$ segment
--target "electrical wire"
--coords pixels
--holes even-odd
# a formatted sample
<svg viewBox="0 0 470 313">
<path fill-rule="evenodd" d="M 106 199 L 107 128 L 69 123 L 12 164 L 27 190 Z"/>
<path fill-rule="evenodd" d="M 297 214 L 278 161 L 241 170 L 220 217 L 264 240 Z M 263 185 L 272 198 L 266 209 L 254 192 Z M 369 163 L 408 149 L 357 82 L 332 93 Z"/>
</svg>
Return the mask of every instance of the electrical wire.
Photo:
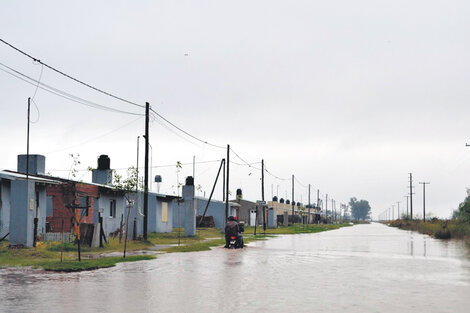
<svg viewBox="0 0 470 313">
<path fill-rule="evenodd" d="M 15 73 L 12 73 L 4 69 L 0 68 L 0 70 L 23 81 L 32 85 L 38 84 L 39 88 L 50 93 L 68 100 L 74 102 L 87 106 L 107 111 L 132 115 L 143 116 L 144 114 L 120 110 L 93 102 L 68 93 L 44 83 L 40 82 L 35 79 L 24 74 L 0 62 L 0 65 Z M 16 73 L 17 75 L 13 74 Z"/>
<path fill-rule="evenodd" d="M 128 126 L 134 123 L 140 119 L 143 118 L 139 116 L 139 117 L 119 127 L 101 135 L 97 136 L 82 142 L 78 144 L 56 150 L 51 151 L 46 153 L 47 154 L 51 154 L 59 152 L 70 149 L 87 144 L 87 143 L 95 141 L 108 135 L 119 130 Z"/>
<path fill-rule="evenodd" d="M 307 188 L 308 186 L 304 184 L 295 176 L 294 175 L 294 180 L 298 183 L 303 187 Z"/>
<path fill-rule="evenodd" d="M 287 178 L 282 178 L 276 175 L 275 175 L 266 168 L 266 167 L 265 165 L 265 170 L 268 174 L 277 179 L 282 181 L 286 181 L 290 179 Z"/>
<path fill-rule="evenodd" d="M 220 163 L 221 162 L 220 158 L 219 160 L 215 160 L 203 161 L 195 162 L 195 164 L 205 164 L 218 162 Z M 151 168 L 159 168 L 174 167 L 177 165 L 175 164 L 169 164 L 165 165 L 160 165 L 148 167 Z M 69 169 L 52 169 L 48 171 L 58 172 L 69 171 L 71 170 Z M 182 163 L 179 165 L 183 166 L 188 165 L 192 165 L 193 163 L 194 162 L 190 162 L 186 163 Z M 115 168 L 112 170 L 127 170 L 130 168 Z M 80 172 L 85 171 L 89 171 L 89 169 L 78 169 L 75 171 Z M 143 166 L 141 167 L 138 168 L 140 169 L 144 169 L 145 167 Z"/>
<path fill-rule="evenodd" d="M 181 132 L 190 137 L 200 142 L 210 146 L 222 149 L 226 149 L 226 147 L 221 146 L 213 144 L 207 141 L 201 139 L 195 136 L 184 130 L 167 119 L 157 112 L 152 108 L 150 108 L 150 112 L 151 111 L 158 117 Z"/>
<path fill-rule="evenodd" d="M 53 71 L 78 83 L 81 84 L 98 92 L 104 94 L 113 98 L 127 103 L 141 108 L 145 108 L 145 106 L 125 99 L 117 96 L 115 95 L 93 86 L 67 74 L 62 71 L 57 69 L 54 67 L 47 64 L 25 52 L 0 38 L 0 42 L 2 42 L 13 49 L 34 61 L 39 63 Z"/>
</svg>

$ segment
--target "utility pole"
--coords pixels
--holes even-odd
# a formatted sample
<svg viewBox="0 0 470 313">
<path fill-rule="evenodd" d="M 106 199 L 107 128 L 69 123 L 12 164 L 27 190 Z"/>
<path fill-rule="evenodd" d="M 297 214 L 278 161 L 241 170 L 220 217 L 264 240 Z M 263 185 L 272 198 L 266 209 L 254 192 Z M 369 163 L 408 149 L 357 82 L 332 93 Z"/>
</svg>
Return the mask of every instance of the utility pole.
<svg viewBox="0 0 470 313">
<path fill-rule="evenodd" d="M 399 208 L 400 203 L 398 200 L 397 204 L 398 208 L 398 214 L 397 219 L 400 219 L 400 206 Z"/>
<path fill-rule="evenodd" d="M 318 209 L 319 211 L 320 209 L 320 198 L 319 189 L 317 189 L 317 201 L 316 206 Z M 319 223 L 320 223 L 321 218 L 320 220 L 320 218 L 321 216 L 319 216 L 318 224 Z M 320 215 L 320 212 L 318 212 L 319 214 Z M 315 217 L 316 219 L 316 214 Z"/>
<path fill-rule="evenodd" d="M 229 203 L 229 167 L 230 159 L 229 161 L 230 151 L 230 145 L 227 145 L 227 153 L 226 172 L 226 182 L 225 191 L 226 193 L 225 198 L 226 202 L 225 211 L 225 221 L 226 223 L 228 219 Z"/>
<path fill-rule="evenodd" d="M 292 175 L 292 199 L 291 203 L 292 207 L 292 225 L 294 225 L 294 211 L 295 207 L 294 196 L 294 175 Z"/>
<path fill-rule="evenodd" d="M 262 159 L 261 164 L 261 181 L 262 185 L 261 186 L 262 199 L 263 203 L 265 201 L 264 186 L 264 159 Z M 263 204 L 263 227 L 264 233 L 266 230 L 266 205 Z"/>
<path fill-rule="evenodd" d="M 328 194 L 326 194 L 325 197 L 326 201 L 325 202 L 325 220 L 327 223 L 327 214 L 328 198 Z"/>
<path fill-rule="evenodd" d="M 332 219 L 332 223 L 335 219 L 335 206 L 334 199 L 331 199 L 331 203 Z"/>
<path fill-rule="evenodd" d="M 425 222 L 426 215 L 425 208 L 425 188 L 426 184 L 430 184 L 430 182 L 420 182 L 418 183 L 423 185 L 423 222 Z"/>
<path fill-rule="evenodd" d="M 30 107 L 31 99 L 29 96 L 28 100 L 27 119 L 27 146 L 26 165 L 26 179 L 28 182 L 29 178 L 29 148 L 30 130 Z M 28 196 L 29 198 L 29 195 Z"/>
<path fill-rule="evenodd" d="M 148 175 L 149 169 L 149 111 L 150 107 L 149 102 L 146 102 L 146 107 L 145 130 L 145 153 L 144 186 L 144 217 L 143 234 L 144 240 L 147 240 L 148 228 L 148 191 L 149 179 Z"/>
<path fill-rule="evenodd" d="M 308 212 L 307 225 L 310 224 L 310 219 L 311 203 L 311 186 L 309 183 L 308 196 Z"/>
<path fill-rule="evenodd" d="M 410 177 L 409 179 L 410 179 L 409 189 L 410 189 L 409 195 L 410 197 L 410 208 L 411 218 L 409 219 L 413 220 L 413 209 L 412 194 L 413 196 L 412 187 L 413 189 L 412 182 L 412 173 L 409 173 Z"/>
<path fill-rule="evenodd" d="M 394 206 L 393 204 L 391 210 L 392 208 L 392 220 L 394 220 Z"/>
<path fill-rule="evenodd" d="M 408 209 L 409 211 L 408 204 L 408 200 L 409 196 L 407 195 L 405 196 L 403 197 L 405 197 L 407 202 L 406 203 L 407 206 L 406 217 L 409 218 L 409 213 Z"/>
</svg>

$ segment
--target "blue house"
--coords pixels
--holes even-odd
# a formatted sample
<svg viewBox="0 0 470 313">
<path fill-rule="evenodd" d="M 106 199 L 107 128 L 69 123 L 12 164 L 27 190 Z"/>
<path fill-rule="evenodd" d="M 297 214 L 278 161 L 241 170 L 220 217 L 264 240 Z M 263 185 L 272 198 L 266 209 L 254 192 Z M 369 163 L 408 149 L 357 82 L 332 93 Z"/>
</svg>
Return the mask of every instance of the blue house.
<svg viewBox="0 0 470 313">
<path fill-rule="evenodd" d="M 59 184 L 59 181 L 44 176 L 45 172 L 45 157 L 41 155 L 19 155 L 17 172 L 11 171 L 0 171 L 0 239 L 9 233 L 8 239 L 11 246 L 33 246 L 35 235 L 40 236 L 46 232 L 47 201 L 46 192 L 47 186 Z M 26 175 L 27 170 L 29 175 Z"/>
<path fill-rule="evenodd" d="M 121 190 L 117 190 L 111 186 L 111 171 L 109 166 L 110 162 L 108 156 L 101 156 L 98 162 L 98 168 L 93 170 L 92 183 L 86 183 L 45 175 L 45 157 L 41 155 L 29 155 L 28 178 L 26 174 L 26 155 L 19 155 L 17 172 L 5 170 L 0 172 L 0 239 L 9 234 L 7 238 L 11 245 L 33 246 L 35 231 L 37 236 L 41 237 L 51 228 L 46 219 L 53 220 L 54 215 L 62 219 L 65 204 L 62 195 L 57 195 L 60 185 L 80 185 L 80 197 L 90 198 L 90 209 L 92 216 L 90 222 L 97 223 L 102 220 L 104 233 L 108 235 L 120 228 L 121 220 L 126 224 L 127 218 L 127 212 L 130 212 L 128 230 L 129 238 L 140 236 L 143 232 L 143 203 L 144 195 L 142 191 L 127 193 Z M 148 221 L 148 232 L 171 232 L 173 227 L 173 211 L 176 206 L 176 197 L 168 195 L 149 192 Z M 49 190 L 54 191 L 54 195 L 47 196 Z M 38 221 L 36 231 L 34 224 L 36 217 Z"/>
</svg>

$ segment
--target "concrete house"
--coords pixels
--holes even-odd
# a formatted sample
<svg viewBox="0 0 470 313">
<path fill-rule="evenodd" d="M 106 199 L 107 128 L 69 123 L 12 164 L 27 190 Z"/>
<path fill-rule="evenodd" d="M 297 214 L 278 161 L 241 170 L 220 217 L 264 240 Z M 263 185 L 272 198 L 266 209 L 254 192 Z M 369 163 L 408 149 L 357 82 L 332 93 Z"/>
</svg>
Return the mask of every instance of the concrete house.
<svg viewBox="0 0 470 313">
<path fill-rule="evenodd" d="M 190 229 L 189 234 L 193 233 L 192 229 L 194 228 L 194 234 L 195 232 L 196 216 L 202 216 L 207 206 L 207 210 L 205 216 L 212 216 L 214 220 L 215 226 L 217 228 L 223 229 L 225 226 L 225 209 L 226 205 L 224 201 L 214 200 L 209 201 L 207 198 L 199 197 L 194 196 L 194 183 L 193 178 L 190 176 L 186 178 L 186 183 L 182 189 L 182 197 L 178 213 L 178 207 L 177 202 L 173 208 L 173 227 L 178 227 L 178 225 L 185 228 L 185 236 L 186 234 L 186 228 Z M 229 202 L 229 208 L 228 215 L 237 216 L 237 212 L 240 206 L 239 204 L 233 202 Z"/>
<path fill-rule="evenodd" d="M 240 205 L 237 210 L 238 216 L 239 221 L 243 222 L 247 225 L 252 226 L 259 225 L 263 225 L 263 208 L 255 202 L 243 199 L 242 189 L 237 189 L 236 199 L 231 201 Z M 264 221 L 268 227 L 272 228 L 277 227 L 277 217 L 272 207 L 265 207 L 264 213 L 265 215 L 265 219 Z"/>
<path fill-rule="evenodd" d="M 45 176 L 45 157 L 41 155 L 19 155 L 18 160 L 17 171 L 0 171 L 0 235 L 2 237 L 9 233 L 8 240 L 12 246 L 20 245 L 29 247 L 33 246 L 35 235 L 39 237 L 46 232 L 47 199 L 46 192 L 46 187 L 55 186 L 61 182 Z M 37 218 L 37 226 L 34 225 Z"/>
<path fill-rule="evenodd" d="M 124 224 L 127 219 L 127 209 L 130 209 L 129 222 L 129 234 L 138 236 L 143 234 L 143 211 L 144 195 L 143 191 L 127 193 L 115 189 L 111 187 L 112 172 L 110 166 L 110 161 L 109 157 L 105 155 L 101 155 L 98 160 L 98 167 L 92 171 L 92 181 L 99 186 L 99 199 L 95 202 L 94 213 L 95 211 L 94 220 L 96 224 L 101 216 L 103 219 L 103 228 L 107 234 L 116 231 L 120 226 L 122 217 Z M 171 211 L 176 204 L 175 196 L 160 194 L 148 192 L 148 232 L 172 232 L 173 224 Z M 131 200 L 130 207 L 128 200 Z"/>
<path fill-rule="evenodd" d="M 92 183 L 86 183 L 45 175 L 45 157 L 41 155 L 29 155 L 28 179 L 26 179 L 26 155 L 19 155 L 18 160 L 18 171 L 0 171 L 0 239 L 9 233 L 7 238 L 11 245 L 17 245 L 32 246 L 34 239 L 34 219 L 38 218 L 37 236 L 41 237 L 46 233 L 57 233 L 62 231 L 62 222 L 64 232 L 70 232 L 72 228 L 72 222 L 73 210 L 70 206 L 74 204 L 84 208 L 82 216 L 82 222 L 92 224 L 102 221 L 104 233 L 108 235 L 120 228 L 121 220 L 125 223 L 127 219 L 127 213 L 130 209 L 128 230 L 130 237 L 137 237 L 143 233 L 143 216 L 142 212 L 144 196 L 143 192 L 135 192 L 127 193 L 110 186 L 111 178 L 110 159 L 104 155 L 100 156 L 97 169 L 93 170 L 92 177 Z M 176 197 L 149 192 L 148 227 L 148 232 L 171 232 L 173 225 L 173 210 L 176 205 Z"/>
</svg>

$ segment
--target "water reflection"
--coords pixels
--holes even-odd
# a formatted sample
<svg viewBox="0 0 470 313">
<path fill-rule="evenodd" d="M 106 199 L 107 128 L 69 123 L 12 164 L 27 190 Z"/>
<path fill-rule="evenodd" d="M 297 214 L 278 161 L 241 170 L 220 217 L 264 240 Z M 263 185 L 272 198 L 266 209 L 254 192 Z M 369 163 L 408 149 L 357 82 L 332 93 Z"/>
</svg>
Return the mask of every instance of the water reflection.
<svg viewBox="0 0 470 313">
<path fill-rule="evenodd" d="M 325 233 L 284 236 L 251 243 L 249 248 L 241 250 L 227 250 L 219 247 L 207 252 L 163 255 L 153 261 L 120 264 L 114 268 L 74 274 L 54 274 L 22 269 L 0 269 L 0 312 L 243 312 L 443 312 L 466 312 L 470 303 L 468 296 L 470 289 L 470 267 L 466 249 L 461 243 L 453 241 L 443 242 L 429 237 L 376 224 L 355 226 Z"/>
</svg>

